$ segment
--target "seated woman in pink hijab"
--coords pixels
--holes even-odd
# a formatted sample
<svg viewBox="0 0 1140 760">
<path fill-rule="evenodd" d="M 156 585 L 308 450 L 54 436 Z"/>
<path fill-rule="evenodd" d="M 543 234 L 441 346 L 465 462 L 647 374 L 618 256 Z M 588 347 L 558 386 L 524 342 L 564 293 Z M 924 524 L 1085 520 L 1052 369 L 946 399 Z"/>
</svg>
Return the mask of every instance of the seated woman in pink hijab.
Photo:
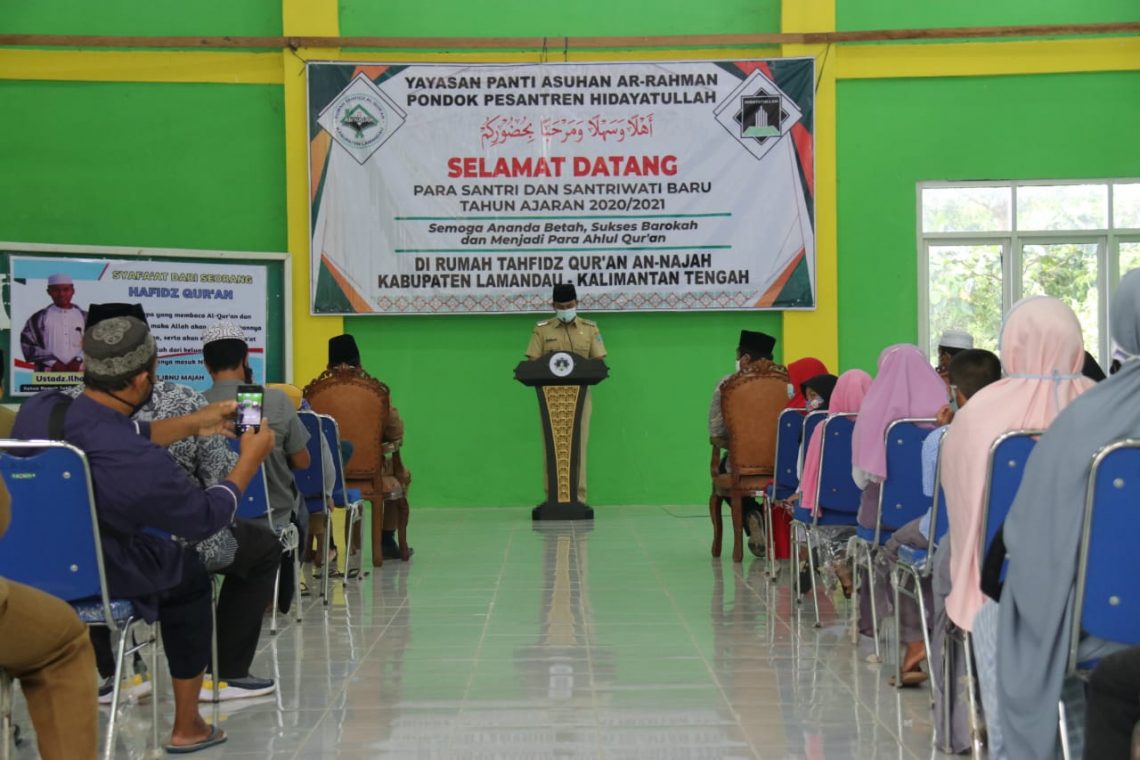
<svg viewBox="0 0 1140 760">
<path fill-rule="evenodd" d="M 852 369 L 840 375 L 830 395 L 828 409 L 829 417 L 843 413 L 858 413 L 872 381 L 870 375 L 861 369 Z M 798 499 L 802 508 L 810 510 L 813 515 L 817 512 L 816 498 L 819 479 L 822 449 L 822 424 L 815 427 L 805 452 L 804 461 L 798 492 L 793 501 Z M 825 548 L 817 566 L 825 567 L 838 556 L 838 544 L 853 533 L 852 529 L 839 526 L 829 526 L 818 529 L 826 538 Z M 850 574 L 847 570 L 848 564 L 844 561 L 834 562 L 834 570 L 843 586 L 846 595 L 850 595 Z M 807 557 L 805 551 L 801 557 L 801 579 L 809 582 L 801 582 L 801 591 L 810 589 L 809 583 L 814 581 L 810 577 L 804 578 Z"/>
<path fill-rule="evenodd" d="M 857 520 L 864 528 L 874 528 L 877 516 L 880 487 L 886 476 L 886 456 L 885 433 L 892 421 L 905 418 L 934 418 L 947 400 L 947 387 L 919 348 L 909 344 L 895 344 L 883 350 L 879 357 L 878 373 L 866 395 L 853 431 L 852 446 L 852 477 L 863 492 Z M 885 577 L 878 583 L 870 583 L 864 578 L 863 588 L 870 588 L 875 595 L 876 609 L 885 611 L 882 616 L 890 615 L 893 604 Z M 859 630 L 864 636 L 871 637 L 873 633 L 870 610 L 872 595 L 863 592 L 860 596 Z"/>
<path fill-rule="evenodd" d="M 1000 354 L 1006 377 L 980 390 L 954 418 L 943 446 L 942 485 L 945 493 L 949 531 L 934 561 L 935 613 L 935 650 L 943 638 L 939 621 L 948 566 L 949 594 L 944 596 L 944 614 L 962 630 L 973 631 L 974 620 L 985 599 L 980 586 L 979 558 L 985 480 L 990 447 L 1001 434 L 1018 429 L 1045 429 L 1068 404 L 1096 383 L 1080 374 L 1084 357 L 1081 325 L 1071 308 L 1055 298 L 1036 296 L 1019 301 L 1007 315 L 1001 336 Z M 941 694 L 941 699 L 952 698 L 955 710 L 959 701 L 954 694 Z M 991 726 L 991 742 L 998 739 Z M 948 563 L 943 552 L 949 551 Z"/>
</svg>

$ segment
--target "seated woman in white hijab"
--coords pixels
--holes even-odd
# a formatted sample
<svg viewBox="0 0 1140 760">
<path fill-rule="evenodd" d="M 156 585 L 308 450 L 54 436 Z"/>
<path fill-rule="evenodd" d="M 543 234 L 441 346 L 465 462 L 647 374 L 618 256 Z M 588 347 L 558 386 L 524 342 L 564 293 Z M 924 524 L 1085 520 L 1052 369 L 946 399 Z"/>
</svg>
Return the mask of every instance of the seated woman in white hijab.
<svg viewBox="0 0 1140 760">
<path fill-rule="evenodd" d="M 1039 441 L 1027 463 L 1023 481 L 1002 530 L 1010 562 L 999 605 L 989 601 L 975 619 L 975 643 L 991 741 L 990 758 L 1053 758 L 1059 754 L 1057 712 L 1070 644 L 1070 627 L 1084 502 L 1093 456 L 1101 447 L 1119 439 L 1140 437 L 1140 364 L 1130 359 L 1117 374 L 1091 388 L 1062 412 Z M 1140 354 L 1140 270 L 1132 270 L 1122 279 L 1110 308 L 1113 338 L 1132 358 Z M 1121 646 L 1087 637 L 1079 643 L 1081 660 L 1105 655 Z M 997 747 L 992 740 L 995 726 L 999 730 Z M 996 653 L 991 639 L 996 632 Z"/>
<path fill-rule="evenodd" d="M 1064 407 L 1095 384 L 1080 374 L 1084 356 L 1080 325 L 1073 311 L 1061 301 L 1046 297 L 1030 297 L 1016 304 L 1006 317 L 1000 340 L 1000 355 L 1006 377 L 981 389 L 953 419 L 943 446 L 941 472 L 948 520 L 949 592 L 943 603 L 939 596 L 945 593 L 945 563 L 941 561 L 942 545 L 934 561 L 935 615 L 934 662 L 945 643 L 943 627 L 938 625 L 941 610 L 960 630 L 974 631 L 975 617 L 983 602 L 978 569 L 984 493 L 990 446 L 1005 432 L 1020 429 L 1045 429 Z M 935 702 L 940 706 L 949 699 L 954 723 L 951 737 L 941 738 L 957 752 L 970 746 L 961 708 L 967 702 L 958 678 L 939 679 Z M 995 737 L 990 730 L 991 746 Z"/>
</svg>

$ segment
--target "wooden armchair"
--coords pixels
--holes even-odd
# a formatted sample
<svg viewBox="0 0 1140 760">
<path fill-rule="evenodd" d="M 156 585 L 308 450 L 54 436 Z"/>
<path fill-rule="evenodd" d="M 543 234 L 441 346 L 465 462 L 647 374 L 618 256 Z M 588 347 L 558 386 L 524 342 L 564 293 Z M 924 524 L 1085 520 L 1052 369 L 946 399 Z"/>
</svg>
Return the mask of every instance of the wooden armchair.
<svg viewBox="0 0 1140 760">
<path fill-rule="evenodd" d="M 346 487 L 360 489 L 362 497 L 372 503 L 372 550 L 374 567 L 382 564 L 381 531 L 387 521 L 397 531 L 399 546 L 404 559 L 409 557 L 406 533 L 409 511 L 405 491 L 411 480 L 400 458 L 400 441 L 383 441 L 382 437 L 390 416 L 390 393 L 387 386 L 358 367 L 343 365 L 327 370 L 306 386 L 303 393 L 314 411 L 332 416 L 337 422 L 342 439 L 352 442 L 354 452 L 345 464 Z M 397 519 L 386 518 L 385 509 L 393 509 Z"/>
<path fill-rule="evenodd" d="M 743 524 L 742 501 L 745 496 L 759 497 L 773 476 L 775 462 L 778 419 L 788 400 L 787 391 L 788 376 L 785 367 L 766 361 L 761 361 L 750 365 L 726 381 L 721 391 L 721 406 L 729 437 L 728 472 L 719 473 L 720 447 L 713 443 L 710 469 L 712 488 L 709 505 L 713 528 L 712 557 L 720 557 L 722 538 L 721 502 L 726 500 L 730 502 L 733 531 L 733 562 L 741 562 L 743 558 Z"/>
</svg>

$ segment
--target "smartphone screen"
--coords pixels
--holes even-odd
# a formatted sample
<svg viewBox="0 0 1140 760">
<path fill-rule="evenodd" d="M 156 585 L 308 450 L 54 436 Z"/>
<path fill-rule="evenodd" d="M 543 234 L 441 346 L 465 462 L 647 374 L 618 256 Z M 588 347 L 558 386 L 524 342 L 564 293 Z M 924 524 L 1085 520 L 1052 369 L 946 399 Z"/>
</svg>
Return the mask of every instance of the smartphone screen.
<svg viewBox="0 0 1140 760">
<path fill-rule="evenodd" d="M 264 387 L 256 385 L 240 385 L 237 390 L 237 419 L 235 425 L 235 431 L 239 436 L 248 429 L 258 430 L 262 421 L 264 394 Z"/>
</svg>

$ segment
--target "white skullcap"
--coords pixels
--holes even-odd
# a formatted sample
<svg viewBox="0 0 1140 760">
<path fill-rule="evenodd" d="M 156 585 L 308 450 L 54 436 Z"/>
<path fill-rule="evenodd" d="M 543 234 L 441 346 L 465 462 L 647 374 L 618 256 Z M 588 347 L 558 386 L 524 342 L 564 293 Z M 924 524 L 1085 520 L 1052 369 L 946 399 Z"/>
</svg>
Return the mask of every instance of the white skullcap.
<svg viewBox="0 0 1140 760">
<path fill-rule="evenodd" d="M 937 346 L 941 347 L 963 349 L 972 349 L 974 346 L 974 337 L 964 330 L 955 328 L 944 330 Z"/>
<path fill-rule="evenodd" d="M 71 276 L 65 273 L 57 273 L 49 276 L 48 281 L 48 286 L 63 285 L 72 285 L 73 283 Z"/>
<path fill-rule="evenodd" d="M 203 331 L 202 338 L 203 346 L 216 341 L 230 339 L 245 341 L 245 337 L 240 327 L 231 322 L 225 321 L 219 321 L 209 326 Z"/>
</svg>

